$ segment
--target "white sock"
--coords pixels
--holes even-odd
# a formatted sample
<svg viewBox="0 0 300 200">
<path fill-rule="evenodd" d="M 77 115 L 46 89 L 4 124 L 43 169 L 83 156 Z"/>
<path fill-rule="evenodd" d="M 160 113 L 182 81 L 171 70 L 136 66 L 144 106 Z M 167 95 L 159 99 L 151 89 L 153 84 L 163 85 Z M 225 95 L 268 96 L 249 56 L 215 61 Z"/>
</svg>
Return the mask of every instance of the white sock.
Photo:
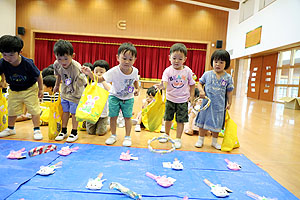
<svg viewBox="0 0 300 200">
<path fill-rule="evenodd" d="M 198 136 L 198 140 L 201 140 L 203 142 L 204 141 L 204 137 L 200 136 Z"/>
<path fill-rule="evenodd" d="M 221 145 L 217 143 L 218 138 L 214 138 L 213 136 L 212 140 L 212 144 L 211 145 L 218 150 L 222 149 L 221 148 Z"/>
</svg>

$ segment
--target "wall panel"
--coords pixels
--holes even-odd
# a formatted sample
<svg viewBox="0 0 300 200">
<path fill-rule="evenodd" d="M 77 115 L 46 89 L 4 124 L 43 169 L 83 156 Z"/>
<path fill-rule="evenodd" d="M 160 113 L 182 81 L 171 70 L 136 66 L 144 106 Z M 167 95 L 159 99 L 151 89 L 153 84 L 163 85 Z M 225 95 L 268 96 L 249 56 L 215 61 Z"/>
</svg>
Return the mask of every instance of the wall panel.
<svg viewBox="0 0 300 200">
<path fill-rule="evenodd" d="M 26 28 L 26 33 L 24 37 L 25 45 L 22 55 L 33 58 L 31 51 L 33 34 L 29 34 L 34 30 L 49 32 L 72 33 L 87 35 L 91 35 L 136 38 L 148 38 L 160 40 L 187 41 L 192 41 L 209 44 L 214 43 L 218 40 L 223 40 L 225 46 L 228 18 L 228 12 L 183 3 L 172 0 L 127 0 L 125 1 L 115 0 L 22 0 L 17 0 L 17 18 L 16 26 L 22 26 Z M 119 20 L 126 20 L 126 30 L 121 30 L 116 27 Z M 214 48 L 208 50 L 208 52 L 213 52 Z"/>
</svg>

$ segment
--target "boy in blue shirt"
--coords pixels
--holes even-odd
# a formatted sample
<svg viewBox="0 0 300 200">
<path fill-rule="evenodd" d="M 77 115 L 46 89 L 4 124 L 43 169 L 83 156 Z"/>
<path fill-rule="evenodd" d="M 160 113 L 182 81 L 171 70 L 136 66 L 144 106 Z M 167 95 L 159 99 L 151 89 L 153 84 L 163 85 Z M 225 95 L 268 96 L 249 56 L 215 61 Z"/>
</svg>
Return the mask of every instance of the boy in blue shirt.
<svg viewBox="0 0 300 200">
<path fill-rule="evenodd" d="M 39 98 L 43 98 L 43 84 L 42 77 L 38 69 L 33 62 L 33 60 L 23 57 L 20 53 L 23 47 L 23 43 L 22 39 L 16 36 L 5 35 L 0 38 L 0 51 L 4 57 L 0 61 L 0 73 L 2 77 L 2 80 L 0 84 L 0 87 L 2 87 L 6 80 L 10 87 L 9 91 L 8 102 L 8 127 L 0 133 L 0 137 L 4 137 L 16 134 L 16 132 L 14 128 L 17 116 L 23 114 L 23 105 L 25 105 L 28 112 L 32 115 L 32 119 L 34 127 L 34 140 L 42 140 L 43 136 L 40 130 L 40 117 Z"/>
</svg>

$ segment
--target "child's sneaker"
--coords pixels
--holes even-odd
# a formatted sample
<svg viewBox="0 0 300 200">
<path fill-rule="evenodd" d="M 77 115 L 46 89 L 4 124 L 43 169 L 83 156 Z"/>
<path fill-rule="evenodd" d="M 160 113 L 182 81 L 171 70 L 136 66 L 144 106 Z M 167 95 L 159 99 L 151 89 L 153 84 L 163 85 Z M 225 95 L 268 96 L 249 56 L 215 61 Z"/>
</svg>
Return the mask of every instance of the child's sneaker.
<svg viewBox="0 0 300 200">
<path fill-rule="evenodd" d="M 41 130 L 35 130 L 34 133 L 34 137 L 33 135 L 34 139 L 35 140 L 42 140 L 43 139 L 43 135 L 41 134 Z"/>
<path fill-rule="evenodd" d="M 74 135 L 71 133 L 67 139 L 67 140 L 65 141 L 70 143 L 76 141 L 78 138 L 78 134 Z"/>
<path fill-rule="evenodd" d="M 131 138 L 130 136 L 125 136 L 123 143 L 123 146 L 128 147 L 130 147 L 132 145 Z"/>
<path fill-rule="evenodd" d="M 182 144 L 181 146 L 181 139 L 177 138 L 174 140 L 174 145 L 176 149 L 177 149 L 181 148 Z"/>
<path fill-rule="evenodd" d="M 221 145 L 217 143 L 212 143 L 211 146 L 218 150 L 221 150 Z"/>
<path fill-rule="evenodd" d="M 138 121 L 137 119 L 132 119 L 131 122 L 132 120 L 132 125 L 137 125 Z"/>
<path fill-rule="evenodd" d="M 135 132 L 141 132 L 141 128 L 139 124 L 138 123 L 135 127 Z"/>
<path fill-rule="evenodd" d="M 11 135 L 15 135 L 16 133 L 15 129 L 11 129 L 7 128 L 5 129 L 1 132 L 0 133 L 0 137 L 6 137 Z"/>
<path fill-rule="evenodd" d="M 160 131 L 161 133 L 165 133 L 165 126 L 163 124 Z"/>
<path fill-rule="evenodd" d="M 168 135 L 165 133 L 161 135 L 161 137 L 165 137 L 167 138 L 163 138 L 159 139 L 159 142 L 162 143 L 166 143 L 168 141 L 169 135 Z"/>
<path fill-rule="evenodd" d="M 112 135 L 104 142 L 108 145 L 111 145 L 115 143 L 116 141 L 116 135 Z"/>
<path fill-rule="evenodd" d="M 66 138 L 67 136 L 67 134 L 60 132 L 62 133 L 59 133 L 58 137 L 57 135 L 55 139 L 56 141 L 60 141 Z"/>
</svg>

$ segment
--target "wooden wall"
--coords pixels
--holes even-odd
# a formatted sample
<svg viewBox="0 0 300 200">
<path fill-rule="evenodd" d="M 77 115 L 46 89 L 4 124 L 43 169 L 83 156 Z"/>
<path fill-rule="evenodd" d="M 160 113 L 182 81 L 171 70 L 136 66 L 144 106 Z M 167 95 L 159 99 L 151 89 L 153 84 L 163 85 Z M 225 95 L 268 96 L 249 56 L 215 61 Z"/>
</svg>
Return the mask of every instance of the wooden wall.
<svg viewBox="0 0 300 200">
<path fill-rule="evenodd" d="M 209 44 L 208 55 L 215 50 L 210 44 L 215 44 L 216 40 L 223 40 L 223 48 L 226 44 L 226 38 L 228 18 L 228 12 L 184 3 L 173 0 L 70 0 L 17 0 L 17 6 L 16 11 L 17 15 L 16 22 L 17 27 L 25 27 L 26 33 L 22 37 L 25 43 L 23 51 L 23 55 L 34 59 L 32 49 L 34 49 L 33 32 L 46 32 L 65 33 L 85 35 L 107 36 L 118 37 L 147 39 L 194 42 L 205 43 Z M 117 29 L 117 23 L 121 20 L 126 20 L 126 30 Z"/>
</svg>

